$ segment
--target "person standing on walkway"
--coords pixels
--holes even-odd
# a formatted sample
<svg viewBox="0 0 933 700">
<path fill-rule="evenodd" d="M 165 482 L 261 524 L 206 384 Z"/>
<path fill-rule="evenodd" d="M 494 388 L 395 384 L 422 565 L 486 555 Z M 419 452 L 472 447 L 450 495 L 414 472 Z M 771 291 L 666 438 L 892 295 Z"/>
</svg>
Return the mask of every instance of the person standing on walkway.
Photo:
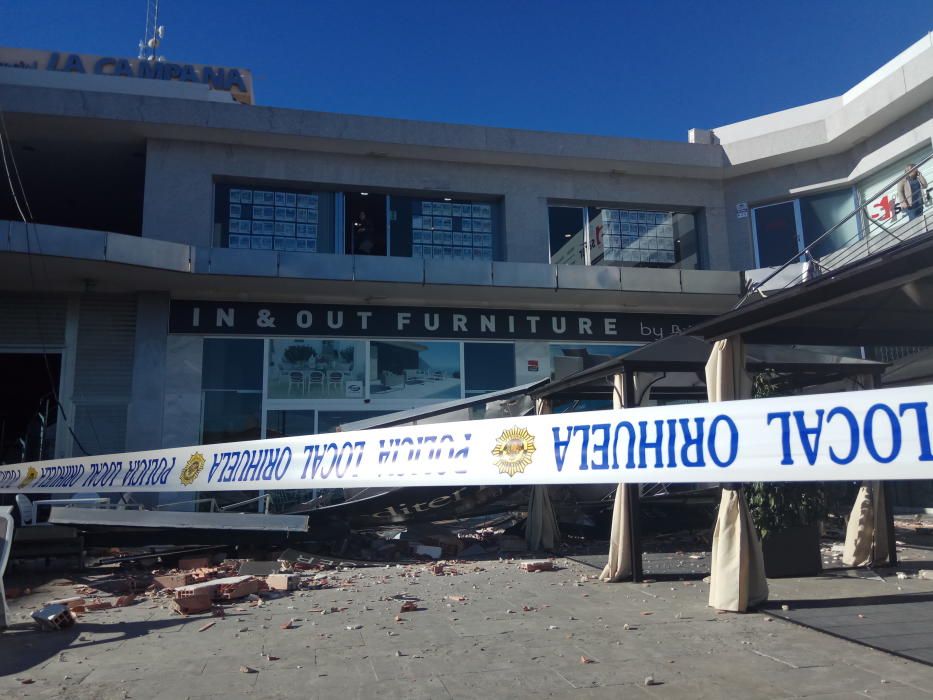
<svg viewBox="0 0 933 700">
<path fill-rule="evenodd" d="M 923 210 L 924 196 L 928 185 L 926 179 L 920 174 L 916 165 L 912 163 L 906 167 L 905 176 L 898 185 L 897 197 L 903 211 L 907 213 L 908 220 L 912 220 L 920 216 Z"/>
</svg>

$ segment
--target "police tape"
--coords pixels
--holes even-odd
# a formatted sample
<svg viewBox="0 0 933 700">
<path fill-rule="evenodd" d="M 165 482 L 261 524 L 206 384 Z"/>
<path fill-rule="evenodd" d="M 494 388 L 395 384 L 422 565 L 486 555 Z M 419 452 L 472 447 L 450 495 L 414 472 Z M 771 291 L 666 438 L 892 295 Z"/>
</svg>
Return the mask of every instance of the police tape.
<svg viewBox="0 0 933 700">
<path fill-rule="evenodd" d="M 229 443 L 0 466 L 0 493 L 78 493 L 303 489 L 312 488 L 559 484 L 889 480 L 933 478 L 929 407 L 933 386 L 925 386 L 805 396 L 455 422 Z"/>
</svg>

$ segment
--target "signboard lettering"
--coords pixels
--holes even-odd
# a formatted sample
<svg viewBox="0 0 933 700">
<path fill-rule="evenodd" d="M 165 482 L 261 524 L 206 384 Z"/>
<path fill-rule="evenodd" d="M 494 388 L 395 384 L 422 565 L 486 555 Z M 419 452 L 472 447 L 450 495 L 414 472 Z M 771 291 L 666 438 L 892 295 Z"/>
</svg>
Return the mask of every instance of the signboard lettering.
<svg viewBox="0 0 933 700">
<path fill-rule="evenodd" d="M 566 340 L 575 341 L 654 340 L 678 333 L 704 319 L 700 316 L 626 313 L 471 309 L 304 305 L 291 303 L 253 303 L 174 300 L 171 304 L 170 332 L 175 333 L 303 336 L 377 337 Z"/>
</svg>

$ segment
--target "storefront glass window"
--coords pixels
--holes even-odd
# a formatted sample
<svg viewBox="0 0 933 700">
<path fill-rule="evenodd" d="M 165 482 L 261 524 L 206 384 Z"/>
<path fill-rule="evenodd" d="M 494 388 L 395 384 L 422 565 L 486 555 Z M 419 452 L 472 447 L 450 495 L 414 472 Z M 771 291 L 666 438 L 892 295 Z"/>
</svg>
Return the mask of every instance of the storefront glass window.
<svg viewBox="0 0 933 700">
<path fill-rule="evenodd" d="M 556 344 L 550 346 L 551 378 L 562 378 L 580 371 L 591 368 L 632 351 L 641 346 L 635 345 L 610 345 Z"/>
<path fill-rule="evenodd" d="M 551 262 L 557 264 L 579 264 L 642 267 L 695 269 L 698 265 L 696 220 L 691 213 L 628 208 L 587 207 L 582 217 L 582 208 L 550 206 L 549 210 Z"/>
<path fill-rule="evenodd" d="M 417 197 L 390 196 L 391 255 L 431 259 L 464 260 L 482 260 L 491 261 L 497 257 L 496 252 L 499 241 L 498 220 L 498 206 L 494 203 L 445 198 L 428 199 Z"/>
<path fill-rule="evenodd" d="M 468 397 L 503 389 L 507 389 L 516 385 L 515 376 L 515 346 L 510 343 L 464 343 L 465 395 Z"/>
<path fill-rule="evenodd" d="M 259 439 L 261 435 L 261 420 L 262 396 L 260 392 L 224 391 L 204 391 L 203 395 L 202 414 L 202 443 L 209 444 Z"/>
<path fill-rule="evenodd" d="M 550 260 L 552 264 L 586 265 L 585 246 L 585 232 L 584 207 L 578 207 L 550 206 L 548 211 L 549 221 L 550 253 Z"/>
<path fill-rule="evenodd" d="M 844 190 L 824 193 L 800 199 L 800 211 L 803 228 L 803 237 L 805 246 L 809 246 L 832 227 L 837 226 L 828 236 L 811 249 L 810 253 L 815 258 L 820 258 L 858 240 L 859 236 L 859 222 L 857 217 L 853 216 L 846 221 L 840 224 L 845 217 L 853 213 L 856 207 L 856 201 L 852 187 Z"/>
<path fill-rule="evenodd" d="M 202 387 L 206 390 L 262 390 L 262 370 L 263 340 L 248 339 L 206 338 L 203 343 L 202 366 Z"/>
<path fill-rule="evenodd" d="M 266 438 L 275 438 L 306 435 L 312 435 L 316 433 L 316 412 L 312 410 L 273 410 L 267 412 L 266 423 Z"/>
<path fill-rule="evenodd" d="M 241 185 L 218 183 L 215 189 L 215 239 L 223 247 L 246 249 L 333 253 L 335 249 L 334 232 L 334 194 L 307 188 L 297 188 L 278 185 L 263 186 L 255 184 Z"/>
<path fill-rule="evenodd" d="M 364 342 L 334 339 L 287 339 L 275 338 L 270 341 L 268 369 L 267 394 L 269 399 L 362 399 L 365 379 L 365 364 Z"/>
<path fill-rule="evenodd" d="M 857 205 L 852 187 L 754 208 L 752 220 L 758 267 L 770 267 L 783 265 L 799 255 L 830 229 L 836 228 L 809 251 L 813 258 L 821 258 L 857 241 L 860 235 L 858 218 L 854 216 L 843 222 L 846 217 L 853 214 Z"/>
<path fill-rule="evenodd" d="M 206 338 L 203 345 L 202 366 L 202 441 L 207 444 L 212 443 L 256 439 L 261 438 L 262 381 L 263 340 Z"/>
<path fill-rule="evenodd" d="M 908 222 L 907 208 L 898 193 L 900 183 L 905 173 L 906 166 L 911 163 L 920 163 L 933 152 L 930 148 L 925 148 L 898 161 L 859 183 L 858 190 L 860 201 L 867 204 L 865 208 L 866 228 L 871 235 L 884 235 L 882 227 L 895 232 Z M 927 183 L 928 188 L 933 187 L 933 159 L 918 166 L 919 173 Z M 929 192 L 921 192 L 922 205 L 921 210 L 929 216 L 933 208 L 927 200 Z"/>
<path fill-rule="evenodd" d="M 346 424 L 391 413 L 391 411 L 320 411 L 318 415 L 318 433 L 323 434 L 331 433 L 336 431 L 337 427 Z"/>
<path fill-rule="evenodd" d="M 413 399 L 422 400 L 451 399 L 461 397 L 460 343 L 452 342 L 382 341 L 371 341 L 370 346 L 370 398 L 374 400 L 387 399 Z"/>
</svg>

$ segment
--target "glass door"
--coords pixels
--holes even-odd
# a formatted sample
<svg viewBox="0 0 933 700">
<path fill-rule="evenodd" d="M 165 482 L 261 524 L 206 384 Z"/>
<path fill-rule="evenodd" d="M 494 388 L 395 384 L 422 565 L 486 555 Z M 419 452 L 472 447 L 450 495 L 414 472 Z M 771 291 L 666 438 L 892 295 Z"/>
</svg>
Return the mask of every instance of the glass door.
<svg viewBox="0 0 933 700">
<path fill-rule="evenodd" d="M 347 254 L 386 256 L 389 252 L 388 246 L 387 197 L 381 194 L 367 193 L 346 193 L 344 198 L 345 206 L 345 245 Z"/>
<path fill-rule="evenodd" d="M 753 238 L 757 267 L 781 266 L 800 252 L 804 247 L 799 200 L 785 202 L 758 207 L 753 210 Z"/>
</svg>

